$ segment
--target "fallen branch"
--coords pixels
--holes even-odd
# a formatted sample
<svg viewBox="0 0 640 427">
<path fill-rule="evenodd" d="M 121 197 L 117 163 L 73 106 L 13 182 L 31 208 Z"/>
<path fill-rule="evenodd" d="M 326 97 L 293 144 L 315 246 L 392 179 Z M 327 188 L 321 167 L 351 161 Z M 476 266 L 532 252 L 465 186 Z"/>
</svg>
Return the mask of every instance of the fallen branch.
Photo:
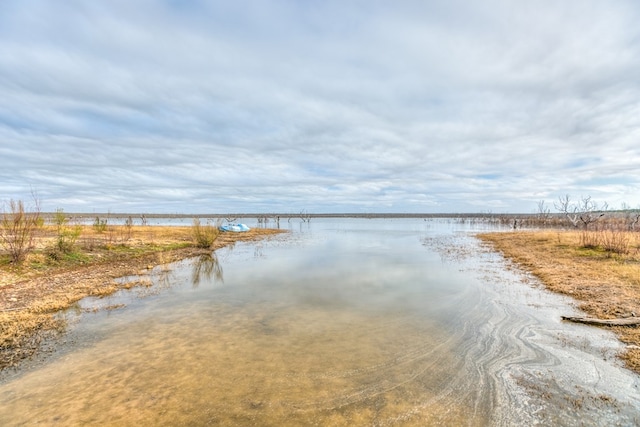
<svg viewBox="0 0 640 427">
<path fill-rule="evenodd" d="M 585 317 L 561 316 L 563 320 L 579 323 L 594 325 L 605 326 L 631 326 L 640 325 L 640 317 L 634 317 L 611 319 L 601 319 Z"/>
</svg>

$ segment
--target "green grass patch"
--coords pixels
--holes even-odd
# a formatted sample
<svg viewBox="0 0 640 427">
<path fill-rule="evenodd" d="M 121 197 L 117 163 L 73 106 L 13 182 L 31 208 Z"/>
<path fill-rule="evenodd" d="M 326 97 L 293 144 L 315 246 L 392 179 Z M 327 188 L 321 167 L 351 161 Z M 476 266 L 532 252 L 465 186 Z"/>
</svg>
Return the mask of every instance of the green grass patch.
<svg viewBox="0 0 640 427">
<path fill-rule="evenodd" d="M 9 255 L 0 255 L 0 266 L 7 266 L 11 263 L 11 259 Z"/>
<path fill-rule="evenodd" d="M 602 258 L 605 254 L 605 250 L 604 252 L 601 248 L 593 248 L 591 247 L 587 248 L 583 247 L 579 247 L 574 249 L 579 256 L 586 257 Z"/>
<path fill-rule="evenodd" d="M 64 261 L 74 265 L 81 264 L 85 264 L 91 262 L 92 258 L 81 252 L 75 251 L 67 253 L 64 256 Z"/>
</svg>

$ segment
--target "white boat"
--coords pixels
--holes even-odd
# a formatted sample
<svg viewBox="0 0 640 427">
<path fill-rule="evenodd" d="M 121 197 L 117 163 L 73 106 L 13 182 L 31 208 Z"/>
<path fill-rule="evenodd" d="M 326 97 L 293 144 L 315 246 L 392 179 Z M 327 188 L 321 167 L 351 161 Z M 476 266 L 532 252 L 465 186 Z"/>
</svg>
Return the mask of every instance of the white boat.
<svg viewBox="0 0 640 427">
<path fill-rule="evenodd" d="M 237 224 L 229 223 L 231 224 L 222 225 L 220 228 L 221 231 L 230 232 L 245 232 L 250 230 L 250 229 L 247 225 L 240 223 L 235 223 Z"/>
</svg>

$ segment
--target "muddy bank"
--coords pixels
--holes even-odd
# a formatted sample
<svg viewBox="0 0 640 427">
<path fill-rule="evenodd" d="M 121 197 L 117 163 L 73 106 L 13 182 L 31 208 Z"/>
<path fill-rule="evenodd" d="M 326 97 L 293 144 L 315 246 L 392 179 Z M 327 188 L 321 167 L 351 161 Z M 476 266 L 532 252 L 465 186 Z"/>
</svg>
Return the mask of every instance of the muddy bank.
<svg viewBox="0 0 640 427">
<path fill-rule="evenodd" d="M 581 245 L 580 231 L 523 231 L 503 233 L 484 233 L 477 236 L 522 268 L 538 277 L 549 290 L 569 296 L 575 300 L 577 307 L 588 315 L 590 319 L 626 319 L 640 315 L 640 254 L 638 246 L 640 238 L 637 233 L 630 233 L 631 244 L 629 254 L 614 254 L 598 248 L 586 248 Z M 621 356 L 629 368 L 640 374 L 640 327 L 632 322 L 627 326 L 601 326 L 615 331 L 621 341 L 627 345 L 625 351 Z M 603 323 L 626 323 L 609 321 Z"/>
<path fill-rule="evenodd" d="M 79 300 L 88 296 L 102 297 L 113 293 L 120 289 L 126 289 L 137 286 L 150 286 L 152 281 L 143 279 L 155 266 L 202 254 L 233 244 L 238 241 L 257 240 L 279 232 L 271 229 L 254 229 L 247 233 L 222 233 L 211 249 L 196 248 L 189 241 L 189 227 L 140 227 L 134 238 L 130 239 L 126 245 L 110 248 L 104 245 L 89 248 L 80 242 L 75 256 L 83 260 L 80 266 L 70 261 L 44 264 L 40 261 L 46 257 L 49 236 L 45 234 L 39 236 L 39 249 L 34 252 L 23 266 L 17 267 L 5 263 L 0 270 L 0 370 L 17 364 L 21 360 L 34 354 L 43 342 L 65 329 L 64 321 L 54 314 L 70 307 Z M 136 275 L 143 278 L 128 282 L 117 281 L 114 279 L 130 275 Z M 84 239 L 93 239 L 91 232 L 87 227 Z"/>
</svg>

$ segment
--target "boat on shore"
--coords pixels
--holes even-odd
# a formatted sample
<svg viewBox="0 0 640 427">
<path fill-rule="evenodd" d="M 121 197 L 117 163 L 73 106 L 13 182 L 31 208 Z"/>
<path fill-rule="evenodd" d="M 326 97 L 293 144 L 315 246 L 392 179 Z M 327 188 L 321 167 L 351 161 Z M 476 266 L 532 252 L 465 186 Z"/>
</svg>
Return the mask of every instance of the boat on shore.
<svg viewBox="0 0 640 427">
<path fill-rule="evenodd" d="M 220 230 L 226 232 L 246 232 L 250 230 L 250 229 L 247 225 L 240 223 L 233 224 L 231 223 L 224 225 L 220 226 Z"/>
</svg>

